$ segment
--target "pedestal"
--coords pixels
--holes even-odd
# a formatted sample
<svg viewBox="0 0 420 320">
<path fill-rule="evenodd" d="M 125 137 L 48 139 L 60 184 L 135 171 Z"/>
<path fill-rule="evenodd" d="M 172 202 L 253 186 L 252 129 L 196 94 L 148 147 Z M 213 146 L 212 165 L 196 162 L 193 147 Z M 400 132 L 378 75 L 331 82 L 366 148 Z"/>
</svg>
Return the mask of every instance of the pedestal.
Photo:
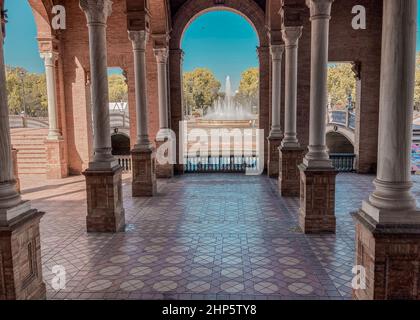
<svg viewBox="0 0 420 320">
<path fill-rule="evenodd" d="M 268 166 L 268 176 L 271 178 L 278 178 L 279 174 L 279 149 L 282 139 L 280 138 L 276 138 L 270 137 L 266 140 L 268 140 L 268 149 L 269 151 L 267 164 Z"/>
<path fill-rule="evenodd" d="M 116 168 L 108 171 L 93 171 L 87 170 L 83 173 L 86 177 L 87 197 L 87 232 L 120 232 L 125 230 L 125 214 L 123 206 L 122 183 L 122 168 L 118 166 Z"/>
<path fill-rule="evenodd" d="M 43 213 L 36 210 L 29 210 L 21 214 L 9 221 L 0 221 L 0 300 L 40 300 L 46 298 L 46 288 L 42 278 L 41 247 L 39 225 Z M 9 210 L 16 210 L 20 211 L 19 207 L 8 209 Z"/>
<path fill-rule="evenodd" d="M 17 155 L 18 151 L 17 149 L 12 149 L 13 164 L 14 178 L 15 176 L 16 185 L 16 189 L 19 194 L 21 191 L 20 187 L 20 183 L 18 167 Z"/>
<path fill-rule="evenodd" d="M 334 169 L 308 169 L 305 165 L 301 164 L 299 167 L 300 173 L 300 204 L 299 223 L 302 230 L 305 234 L 314 233 L 335 233 L 336 228 L 335 207 L 335 181 L 337 173 Z"/>
<path fill-rule="evenodd" d="M 299 165 L 302 164 L 303 159 L 304 155 L 304 148 L 290 148 L 280 147 L 280 151 L 279 184 L 279 191 L 282 197 L 299 197 L 300 193 L 300 174 Z"/>
<path fill-rule="evenodd" d="M 46 175 L 47 179 L 60 179 L 64 178 L 68 176 L 68 165 L 65 159 L 65 143 L 63 139 L 55 140 L 48 140 L 48 138 L 45 142 L 47 159 L 46 171 Z"/>
<path fill-rule="evenodd" d="M 132 183 L 132 197 L 150 197 L 156 195 L 157 191 L 156 175 L 155 166 L 155 154 L 153 150 L 143 151 L 139 151 L 133 150 L 132 153 L 133 180 Z"/>
<path fill-rule="evenodd" d="M 394 299 L 403 300 L 420 300 L 420 258 L 420 224 L 404 224 L 382 225 L 378 224 L 361 210 L 353 214 L 356 225 L 356 265 L 364 267 L 366 271 L 366 289 L 353 290 L 353 295 L 354 299 L 363 300 L 390 300 Z M 416 212 L 412 215 L 420 216 L 420 212 Z"/>
<path fill-rule="evenodd" d="M 156 162 L 156 177 L 160 179 L 169 179 L 173 177 L 174 175 L 174 165 L 172 164 L 160 164 L 157 160 Z M 167 143 L 167 140 L 163 141 L 156 141 L 156 147 L 157 149 L 166 143 Z"/>
</svg>

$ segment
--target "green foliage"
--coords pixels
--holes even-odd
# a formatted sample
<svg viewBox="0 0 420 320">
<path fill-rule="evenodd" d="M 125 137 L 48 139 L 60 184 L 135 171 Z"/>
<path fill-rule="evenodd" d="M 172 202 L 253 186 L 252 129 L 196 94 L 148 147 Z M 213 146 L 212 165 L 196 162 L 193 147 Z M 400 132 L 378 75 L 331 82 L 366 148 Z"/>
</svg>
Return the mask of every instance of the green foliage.
<svg viewBox="0 0 420 320">
<path fill-rule="evenodd" d="M 126 102 L 128 101 L 128 87 L 126 83 L 125 76 L 121 75 L 116 74 L 118 75 L 113 75 L 109 76 L 108 80 L 109 86 L 109 101 L 113 103 L 117 103 Z"/>
<path fill-rule="evenodd" d="M 418 111 L 420 111 L 420 52 L 417 52 L 416 57 L 416 64 L 415 83 L 415 90 L 414 97 L 415 109 Z"/>
<path fill-rule="evenodd" d="M 192 112 L 197 112 L 201 110 L 205 111 L 208 108 L 213 105 L 213 103 L 218 96 L 221 87 L 221 83 L 217 80 L 213 72 L 208 69 L 204 68 L 198 68 L 192 71 L 184 73 L 183 78 L 183 82 L 184 98 L 187 106 L 192 107 Z"/>
<path fill-rule="evenodd" d="M 344 109 L 348 104 L 349 92 L 352 96 L 354 102 L 356 99 L 356 82 L 354 74 L 352 70 L 352 65 L 349 63 L 340 63 L 338 64 L 330 65 L 328 72 L 328 87 L 329 97 L 331 100 L 331 104 L 334 109 Z"/>
<path fill-rule="evenodd" d="M 250 68 L 242 73 L 238 92 L 236 98 L 238 102 L 244 105 L 257 106 L 259 101 L 259 68 Z"/>
<path fill-rule="evenodd" d="M 26 109 L 26 115 L 35 117 L 38 116 L 46 116 L 48 108 L 48 101 L 45 74 L 40 74 L 30 73 L 25 69 L 17 67 L 6 67 L 6 84 L 7 88 L 9 109 L 11 114 L 19 114 Z"/>
</svg>

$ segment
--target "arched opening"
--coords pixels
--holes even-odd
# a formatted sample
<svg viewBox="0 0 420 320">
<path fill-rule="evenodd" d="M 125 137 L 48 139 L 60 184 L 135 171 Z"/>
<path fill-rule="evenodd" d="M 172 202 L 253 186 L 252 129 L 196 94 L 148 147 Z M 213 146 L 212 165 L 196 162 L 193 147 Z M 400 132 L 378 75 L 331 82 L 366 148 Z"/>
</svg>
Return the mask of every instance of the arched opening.
<svg viewBox="0 0 420 320">
<path fill-rule="evenodd" d="M 255 27 L 249 19 L 235 9 L 207 9 L 198 13 L 186 24 L 181 37 L 181 47 L 184 53 L 184 62 L 182 67 L 183 117 L 187 127 L 184 140 L 185 172 L 240 172 L 245 170 L 247 160 L 252 164 L 256 156 L 255 145 L 255 131 L 259 128 L 260 88 L 259 62 L 257 51 L 260 41 Z M 253 132 L 253 140 L 249 146 L 245 146 L 244 138 L 247 131 Z"/>
<path fill-rule="evenodd" d="M 130 154 L 130 139 L 127 135 L 120 133 L 116 133 L 111 136 L 112 148 L 112 154 L 115 156 L 129 156 Z"/>
<path fill-rule="evenodd" d="M 335 169 L 340 172 L 354 172 L 356 164 L 355 162 L 356 158 L 354 145 L 352 143 L 347 137 L 342 134 L 338 132 L 328 132 L 326 138 L 326 143 L 329 150 L 330 157 L 333 162 Z"/>
</svg>

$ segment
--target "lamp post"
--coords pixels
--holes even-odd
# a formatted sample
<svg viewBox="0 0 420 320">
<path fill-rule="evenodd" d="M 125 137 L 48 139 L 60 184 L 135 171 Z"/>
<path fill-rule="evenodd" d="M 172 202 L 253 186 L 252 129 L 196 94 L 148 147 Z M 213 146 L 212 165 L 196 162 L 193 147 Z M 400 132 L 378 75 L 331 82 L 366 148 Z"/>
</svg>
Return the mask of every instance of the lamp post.
<svg viewBox="0 0 420 320">
<path fill-rule="evenodd" d="M 22 107 L 23 115 L 26 116 L 26 109 L 25 92 L 24 80 L 25 72 L 20 70 L 19 75 L 21 81 L 22 91 Z"/>
</svg>

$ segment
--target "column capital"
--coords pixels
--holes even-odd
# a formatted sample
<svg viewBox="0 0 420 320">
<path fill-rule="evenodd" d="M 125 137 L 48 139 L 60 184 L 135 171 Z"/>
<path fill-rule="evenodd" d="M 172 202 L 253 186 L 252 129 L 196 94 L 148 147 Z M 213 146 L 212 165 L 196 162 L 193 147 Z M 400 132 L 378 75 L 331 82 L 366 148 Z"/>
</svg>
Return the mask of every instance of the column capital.
<svg viewBox="0 0 420 320">
<path fill-rule="evenodd" d="M 84 12 L 87 18 L 88 24 L 106 24 L 108 18 L 112 12 L 112 6 L 113 2 L 110 0 L 79 0 L 80 7 Z"/>
<path fill-rule="evenodd" d="M 322 19 L 330 19 L 331 17 L 331 7 L 334 0 L 306 0 L 306 5 L 309 7 L 311 20 Z"/>
<path fill-rule="evenodd" d="M 168 48 L 156 48 L 153 50 L 156 57 L 157 63 L 160 64 L 166 64 L 168 59 L 169 53 L 169 52 Z"/>
<path fill-rule="evenodd" d="M 128 33 L 129 40 L 131 40 L 133 47 L 134 50 L 144 51 L 146 47 L 146 44 L 149 38 L 149 32 L 144 30 L 139 31 L 129 30 Z"/>
<path fill-rule="evenodd" d="M 303 26 L 294 26 L 292 27 L 284 27 L 282 31 L 282 36 L 285 43 L 285 48 L 292 48 L 296 47 L 300 38 L 302 34 Z"/>
<path fill-rule="evenodd" d="M 270 50 L 272 57 L 272 59 L 273 61 L 280 60 L 281 62 L 284 51 L 285 46 L 283 45 L 272 45 L 270 46 Z"/>
<path fill-rule="evenodd" d="M 45 64 L 45 66 L 55 67 L 55 63 L 58 59 L 59 55 L 57 52 L 41 52 L 40 55 L 41 59 L 43 59 Z"/>
</svg>

